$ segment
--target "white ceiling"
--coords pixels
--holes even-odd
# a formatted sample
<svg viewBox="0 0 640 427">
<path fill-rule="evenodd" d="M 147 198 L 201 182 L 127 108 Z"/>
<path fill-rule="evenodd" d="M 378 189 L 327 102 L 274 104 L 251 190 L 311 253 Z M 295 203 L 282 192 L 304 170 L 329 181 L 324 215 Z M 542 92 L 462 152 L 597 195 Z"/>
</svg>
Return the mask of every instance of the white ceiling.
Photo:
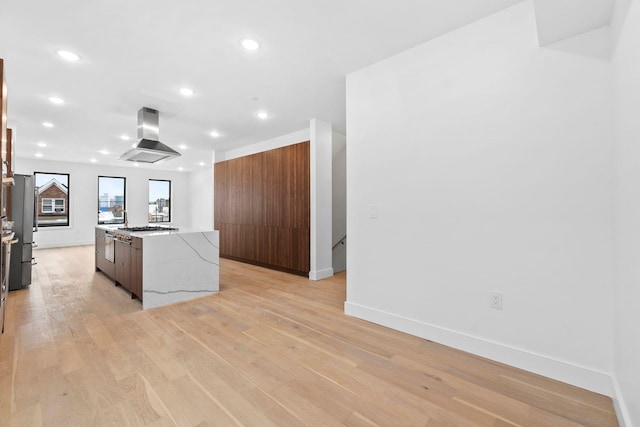
<svg viewBox="0 0 640 427">
<path fill-rule="evenodd" d="M 345 133 L 345 75 L 516 3 L 522 0 L 255 0 L 216 1 L 212 0 L 107 0 L 88 1 L 66 0 L 0 0 L 0 57 L 4 58 L 9 90 L 9 123 L 17 132 L 17 157 L 32 157 L 39 151 L 44 159 L 89 162 L 92 157 L 101 164 L 132 165 L 115 159 L 135 141 L 137 112 L 143 106 L 160 110 L 160 140 L 183 153 L 183 157 L 154 165 L 157 169 L 190 171 L 199 168 L 199 162 L 209 163 L 212 149 L 224 151 L 304 129 L 312 117 L 331 122 L 335 130 Z M 55 54 L 58 49 L 69 49 L 83 56 L 79 63 L 67 63 Z M 249 37 L 259 41 L 262 49 L 247 53 L 239 43 Z M 184 98 L 177 90 L 186 85 L 196 92 L 192 98 Z M 61 106 L 52 105 L 47 99 L 57 95 L 67 102 Z M 269 111 L 270 118 L 263 122 L 255 117 L 259 110 Z M 40 123 L 50 120 L 56 127 L 47 130 Z M 222 137 L 213 139 L 208 132 L 218 130 Z M 134 138 L 127 143 L 119 138 L 124 133 Z M 43 141 L 48 147 L 37 147 Z M 184 143 L 188 149 L 177 148 Z"/>
<path fill-rule="evenodd" d="M 539 43 L 543 46 L 609 25 L 612 16 L 615 0 L 534 0 L 534 4 Z"/>
</svg>

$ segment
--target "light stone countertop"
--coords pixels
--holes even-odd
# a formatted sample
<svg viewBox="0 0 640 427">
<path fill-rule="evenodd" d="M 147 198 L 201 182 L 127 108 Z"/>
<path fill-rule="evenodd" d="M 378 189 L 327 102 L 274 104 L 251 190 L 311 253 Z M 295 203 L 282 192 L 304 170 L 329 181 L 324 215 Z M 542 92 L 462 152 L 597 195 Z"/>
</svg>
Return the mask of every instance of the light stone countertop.
<svg viewBox="0 0 640 427">
<path fill-rule="evenodd" d="M 219 292 L 219 238 L 218 231 L 192 231 L 180 230 L 178 231 L 131 233 L 132 237 L 142 237 L 143 249 L 143 309 L 184 301 Z"/>
<path fill-rule="evenodd" d="M 214 230 L 202 230 L 185 228 L 177 230 L 137 232 L 129 232 L 122 230 L 118 230 L 123 224 L 105 225 L 95 227 L 109 231 L 119 231 L 142 239 L 142 263 L 143 267 L 142 276 L 142 301 L 143 309 L 147 309 L 173 303 L 185 301 L 219 292 L 219 232 Z"/>
</svg>

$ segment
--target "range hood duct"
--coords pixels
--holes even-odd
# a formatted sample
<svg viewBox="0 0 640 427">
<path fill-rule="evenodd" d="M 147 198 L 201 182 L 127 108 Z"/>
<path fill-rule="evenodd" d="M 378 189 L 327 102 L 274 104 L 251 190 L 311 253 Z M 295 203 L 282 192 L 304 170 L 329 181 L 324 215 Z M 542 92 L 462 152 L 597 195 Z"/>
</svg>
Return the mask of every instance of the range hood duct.
<svg viewBox="0 0 640 427">
<path fill-rule="evenodd" d="M 138 112 L 138 142 L 134 147 L 123 154 L 117 159 L 143 163 L 155 163 L 159 161 L 180 156 L 181 154 L 159 141 L 159 115 L 158 111 L 147 107 L 143 107 Z"/>
</svg>

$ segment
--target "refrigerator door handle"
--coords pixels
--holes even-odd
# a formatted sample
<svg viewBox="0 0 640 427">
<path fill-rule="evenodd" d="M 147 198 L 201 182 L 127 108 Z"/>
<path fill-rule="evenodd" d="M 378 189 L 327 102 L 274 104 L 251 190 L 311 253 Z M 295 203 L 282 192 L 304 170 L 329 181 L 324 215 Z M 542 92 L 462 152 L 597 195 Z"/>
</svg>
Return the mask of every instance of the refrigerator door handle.
<svg viewBox="0 0 640 427">
<path fill-rule="evenodd" d="M 38 202 L 39 188 L 38 186 L 34 186 L 34 207 L 33 205 L 34 212 L 33 227 L 33 231 L 36 232 L 38 231 Z"/>
</svg>

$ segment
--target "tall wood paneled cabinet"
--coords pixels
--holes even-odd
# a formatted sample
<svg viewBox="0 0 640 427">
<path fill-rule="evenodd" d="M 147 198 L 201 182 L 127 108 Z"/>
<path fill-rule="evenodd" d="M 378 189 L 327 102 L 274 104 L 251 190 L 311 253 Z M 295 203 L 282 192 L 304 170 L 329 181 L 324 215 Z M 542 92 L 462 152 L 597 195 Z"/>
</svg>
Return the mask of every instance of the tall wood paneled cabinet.
<svg viewBox="0 0 640 427">
<path fill-rule="evenodd" d="M 2 217 L 2 240 L 0 270 L 0 330 L 4 333 L 4 323 L 6 306 L 8 294 L 8 276 L 10 260 L 10 253 L 13 236 L 11 231 L 6 231 L 4 226 L 6 219 L 7 206 L 6 205 L 7 195 L 6 186 L 12 183 L 12 175 L 10 167 L 13 167 L 9 162 L 12 156 L 12 132 L 7 130 L 7 87 L 5 73 L 4 61 L 0 57 L 0 114 L 1 118 L 0 129 L 1 146 L 2 178 L 2 186 L 0 186 L 0 209 Z"/>
<path fill-rule="evenodd" d="M 1 101 L 0 105 L 1 121 L 0 129 L 1 147 L 2 166 L 3 178 L 8 175 L 5 161 L 7 161 L 9 156 L 7 150 L 7 87 L 5 73 L 4 60 L 0 57 L 0 95 Z M 1 208 L 5 208 L 4 204 Z M 4 217 L 4 211 L 2 215 Z"/>
<path fill-rule="evenodd" d="M 221 257 L 227 258 L 301 275 L 308 276 L 310 267 L 310 141 L 288 146 L 221 162 L 215 164 L 214 177 L 215 229 L 219 231 Z"/>
</svg>

